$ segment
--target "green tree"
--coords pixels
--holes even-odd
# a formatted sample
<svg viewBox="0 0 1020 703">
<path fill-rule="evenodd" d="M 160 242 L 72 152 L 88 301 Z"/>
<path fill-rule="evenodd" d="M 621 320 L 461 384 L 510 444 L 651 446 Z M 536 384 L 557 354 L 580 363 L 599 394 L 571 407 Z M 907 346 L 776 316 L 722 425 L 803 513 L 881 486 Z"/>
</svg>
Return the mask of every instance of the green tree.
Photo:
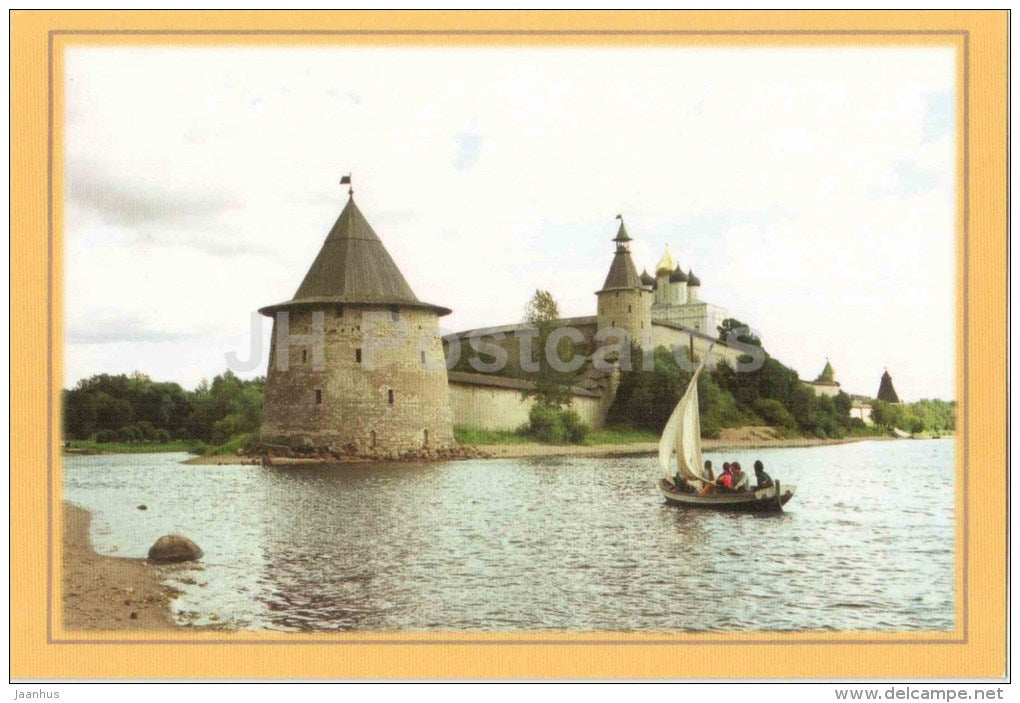
<svg viewBox="0 0 1020 703">
<path fill-rule="evenodd" d="M 534 294 L 525 307 L 525 311 L 524 320 L 530 325 L 541 328 L 542 326 L 556 321 L 559 317 L 559 311 L 557 303 L 549 291 L 540 290 L 536 290 Z"/>
<path fill-rule="evenodd" d="M 720 341 L 730 341 L 730 333 L 738 332 L 736 341 L 753 346 L 762 346 L 760 338 L 750 332 L 749 326 L 735 318 L 725 318 L 717 328 Z"/>
<path fill-rule="evenodd" d="M 96 394 L 97 408 L 97 423 L 99 427 L 106 429 L 119 429 L 131 423 L 134 418 L 134 412 L 130 402 L 124 397 L 114 397 L 105 392 L 100 392 Z"/>
<path fill-rule="evenodd" d="M 62 394 L 63 401 L 65 434 L 68 438 L 81 439 L 89 438 L 97 430 L 98 410 L 97 395 L 93 393 L 64 390 Z"/>
<path fill-rule="evenodd" d="M 256 433 L 260 427 L 265 379 L 241 380 L 229 370 L 213 379 L 212 385 L 204 381 L 193 391 L 186 391 L 176 383 L 155 382 L 145 374 L 117 375 L 99 374 L 82 380 L 72 389 L 63 391 L 64 433 L 67 439 L 107 438 L 126 437 L 125 441 L 161 441 L 163 437 L 179 439 L 198 439 L 208 442 L 222 443 L 236 435 Z"/>
<path fill-rule="evenodd" d="M 872 407 L 872 420 L 878 425 L 890 429 L 900 427 L 903 423 L 903 407 L 880 399 L 875 401 Z"/>
<path fill-rule="evenodd" d="M 538 403 L 557 409 L 569 405 L 572 398 L 571 386 L 575 379 L 575 374 L 556 367 L 555 360 L 549 357 L 554 354 L 563 363 L 569 362 L 576 352 L 570 339 L 564 337 L 556 344 L 555 349 L 549 349 L 550 337 L 556 329 L 559 318 L 559 308 L 549 291 L 537 290 L 525 308 L 525 322 L 537 331 L 532 348 L 532 358 L 537 364 L 538 371 L 525 376 L 534 383 L 533 388 L 524 392 L 525 397 L 533 395 Z"/>
<path fill-rule="evenodd" d="M 607 424 L 620 425 L 649 430 L 657 433 L 661 432 L 669 416 L 690 382 L 691 374 L 680 367 L 672 353 L 664 347 L 658 347 L 653 353 L 653 368 L 649 372 L 638 368 L 621 373 L 617 394 L 607 416 Z"/>
<path fill-rule="evenodd" d="M 154 425 L 146 419 L 135 424 L 135 426 L 138 430 L 140 434 L 140 439 L 147 441 L 155 440 L 157 436 L 157 431 Z"/>
</svg>

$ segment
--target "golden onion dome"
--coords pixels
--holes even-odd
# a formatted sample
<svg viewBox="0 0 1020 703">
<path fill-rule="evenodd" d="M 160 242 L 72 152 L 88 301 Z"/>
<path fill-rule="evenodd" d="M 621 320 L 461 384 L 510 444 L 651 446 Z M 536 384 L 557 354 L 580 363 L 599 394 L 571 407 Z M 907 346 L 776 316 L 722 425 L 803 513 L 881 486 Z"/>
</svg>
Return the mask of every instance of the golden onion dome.
<svg viewBox="0 0 1020 703">
<path fill-rule="evenodd" d="M 665 252 L 662 258 L 656 266 L 656 275 L 659 276 L 672 274 L 676 266 L 676 263 L 672 257 L 667 243 Z"/>
</svg>

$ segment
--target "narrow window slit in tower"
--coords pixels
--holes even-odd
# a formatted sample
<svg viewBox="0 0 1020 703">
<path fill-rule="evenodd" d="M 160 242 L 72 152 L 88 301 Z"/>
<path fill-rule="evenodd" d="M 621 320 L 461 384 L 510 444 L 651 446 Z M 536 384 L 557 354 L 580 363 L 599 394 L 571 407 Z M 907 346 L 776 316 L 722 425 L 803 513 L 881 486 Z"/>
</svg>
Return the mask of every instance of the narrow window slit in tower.
<svg viewBox="0 0 1020 703">
<path fill-rule="evenodd" d="M 376 432 L 377 431 L 373 430 L 370 433 L 370 447 L 374 449 L 376 447 L 377 437 Z"/>
<path fill-rule="evenodd" d="M 394 390 L 389 388 L 388 393 L 388 403 L 393 406 L 395 398 Z"/>
<path fill-rule="evenodd" d="M 321 404 L 322 400 L 322 390 L 320 389 L 316 389 L 315 392 L 315 404 L 317 405 Z"/>
<path fill-rule="evenodd" d="M 423 349 L 420 353 L 421 363 L 424 365 L 426 362 L 426 353 Z"/>
<path fill-rule="evenodd" d="M 427 447 L 429 446 L 429 433 L 428 429 L 424 429 L 424 446 Z"/>
<path fill-rule="evenodd" d="M 307 350 L 302 350 L 302 358 L 301 356 L 302 363 L 306 363 L 307 361 Z"/>
<path fill-rule="evenodd" d="M 355 359 L 356 363 L 361 363 L 362 359 L 362 349 L 360 348 L 356 348 L 355 351 Z"/>
</svg>

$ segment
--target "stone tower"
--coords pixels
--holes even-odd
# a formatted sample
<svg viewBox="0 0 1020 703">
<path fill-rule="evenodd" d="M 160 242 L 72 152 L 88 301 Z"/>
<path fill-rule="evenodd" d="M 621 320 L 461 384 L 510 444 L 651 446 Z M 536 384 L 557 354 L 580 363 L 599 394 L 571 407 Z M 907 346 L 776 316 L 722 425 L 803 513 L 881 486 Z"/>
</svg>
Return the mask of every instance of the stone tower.
<svg viewBox="0 0 1020 703">
<path fill-rule="evenodd" d="M 895 404 L 900 402 L 897 394 L 893 386 L 892 378 L 887 369 L 886 369 L 881 377 L 879 389 L 877 393 L 876 399 Z"/>
<path fill-rule="evenodd" d="M 259 312 L 274 319 L 261 431 L 263 444 L 382 455 L 421 448 L 438 449 L 454 446 L 445 360 L 437 320 L 451 310 L 419 301 L 379 239 L 353 200 L 353 191 L 292 300 L 262 308 Z"/>
<path fill-rule="evenodd" d="M 615 254 L 608 274 L 601 290 L 595 292 L 598 298 L 597 313 L 597 326 L 600 330 L 606 328 L 617 328 L 625 332 L 631 341 L 643 345 L 651 343 L 651 305 L 652 291 L 644 286 L 637 272 L 630 253 L 629 244 L 631 240 L 620 216 L 621 223 L 617 235 L 613 240 L 616 244 Z"/>
<path fill-rule="evenodd" d="M 826 362 L 822 371 L 815 380 L 815 382 L 831 383 L 835 382 L 834 370 L 828 358 L 826 358 Z"/>
</svg>

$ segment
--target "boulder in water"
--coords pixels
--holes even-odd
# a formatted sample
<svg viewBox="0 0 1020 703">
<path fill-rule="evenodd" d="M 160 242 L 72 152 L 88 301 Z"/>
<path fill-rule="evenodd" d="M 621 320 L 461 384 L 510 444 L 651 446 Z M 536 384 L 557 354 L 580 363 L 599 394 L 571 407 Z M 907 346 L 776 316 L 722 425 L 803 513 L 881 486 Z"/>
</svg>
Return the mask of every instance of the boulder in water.
<svg viewBox="0 0 1020 703">
<path fill-rule="evenodd" d="M 181 535 L 164 535 L 153 544 L 148 553 L 148 557 L 150 561 L 167 563 L 193 561 L 203 556 L 203 552 L 195 542 Z"/>
</svg>

